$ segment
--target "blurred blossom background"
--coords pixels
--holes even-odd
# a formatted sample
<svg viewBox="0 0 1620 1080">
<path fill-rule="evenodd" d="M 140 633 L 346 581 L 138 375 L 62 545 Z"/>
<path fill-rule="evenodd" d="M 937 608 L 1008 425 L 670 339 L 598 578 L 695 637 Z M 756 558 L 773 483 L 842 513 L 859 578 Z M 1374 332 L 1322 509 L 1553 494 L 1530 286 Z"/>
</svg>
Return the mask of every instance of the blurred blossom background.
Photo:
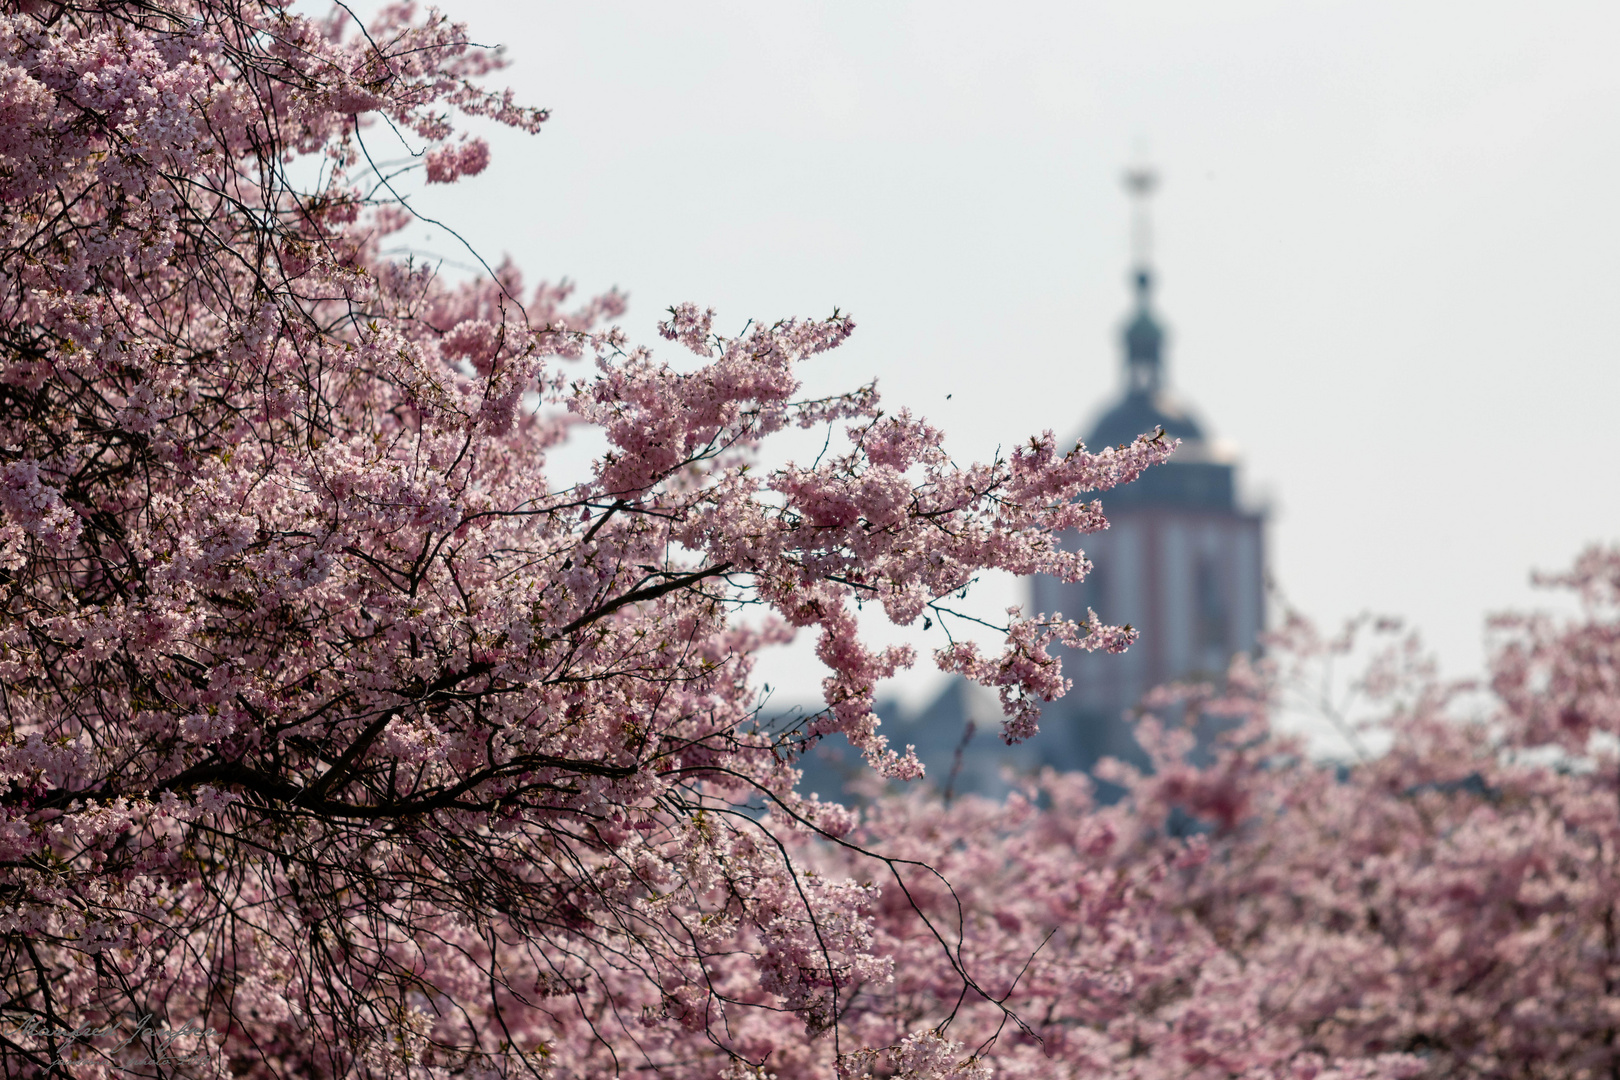
<svg viewBox="0 0 1620 1080">
<path fill-rule="evenodd" d="M 616 286 L 629 294 L 631 339 L 650 344 L 665 307 L 688 300 L 718 309 L 717 329 L 737 333 L 748 320 L 852 312 L 859 328 L 849 344 L 804 370 L 811 393 L 848 389 L 875 376 L 889 408 L 909 407 L 944 428 L 957 461 L 984 459 L 1048 427 L 1071 442 L 1120 390 L 1119 328 L 1129 311 L 1130 213 L 1121 173 L 1146 161 L 1162 178 L 1152 207 L 1157 308 L 1169 330 L 1168 381 L 1215 435 L 1239 448 L 1245 499 L 1270 506 L 1268 572 L 1292 605 L 1326 626 L 1365 610 L 1407 617 L 1455 675 L 1481 669 L 1487 612 L 1536 605 L 1531 569 L 1561 569 L 1585 543 L 1620 540 L 1620 63 L 1620 6 L 1598 3 L 1269 2 L 951 3 L 602 2 L 536 5 L 457 0 L 449 9 L 480 43 L 505 46 L 513 65 L 499 77 L 553 116 L 538 138 L 491 130 L 492 167 L 452 188 L 420 186 L 412 200 L 492 262 L 509 253 L 531 281 L 569 277 L 587 294 Z M 806 639 L 770 658 L 762 674 L 786 701 L 816 697 L 820 676 Z M 460 274 L 472 260 L 442 228 L 419 225 L 407 243 Z M 973 610 L 992 615 L 1027 595 L 1021 581 L 981 581 Z M 911 703 L 927 699 L 941 679 L 925 658 L 892 688 Z M 784 451 L 807 460 L 821 447 L 820 433 Z M 373 127 L 366 138 L 388 155 L 388 133 Z"/>
</svg>

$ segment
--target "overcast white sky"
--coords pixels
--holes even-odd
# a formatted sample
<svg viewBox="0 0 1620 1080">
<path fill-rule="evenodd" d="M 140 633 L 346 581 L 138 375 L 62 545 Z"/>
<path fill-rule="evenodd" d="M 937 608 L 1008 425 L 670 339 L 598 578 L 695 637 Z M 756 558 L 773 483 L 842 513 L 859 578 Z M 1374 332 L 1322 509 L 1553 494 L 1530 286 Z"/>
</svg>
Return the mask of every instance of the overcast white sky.
<svg viewBox="0 0 1620 1080">
<path fill-rule="evenodd" d="M 843 307 L 860 327 L 849 345 L 808 375 L 820 389 L 856 385 L 875 374 L 887 404 L 908 405 L 946 427 L 959 460 L 984 457 L 1043 428 L 1075 436 L 1120 384 L 1117 328 L 1127 309 L 1128 209 L 1119 174 L 1143 150 L 1163 174 L 1155 226 L 1161 310 L 1171 330 L 1170 380 L 1217 434 L 1241 447 L 1248 490 L 1271 499 L 1270 568 L 1293 603 L 1323 623 L 1366 609 L 1409 616 L 1456 674 L 1480 667 L 1485 613 L 1532 603 L 1531 568 L 1560 568 L 1586 543 L 1620 541 L 1620 60 L 1620 7 L 1610 3 L 1310 2 L 924 3 L 596 2 L 565 5 L 444 0 L 479 41 L 508 46 L 507 83 L 554 114 L 541 136 L 494 135 L 491 169 L 456 188 L 424 191 L 422 207 L 451 221 L 487 257 L 509 252 L 533 279 L 570 277 L 588 291 L 618 285 L 631 295 L 627 329 L 644 341 L 663 308 L 687 299 L 719 309 L 721 327 Z M 793 697 L 814 694 L 816 671 L 792 658 L 773 665 L 772 676 Z M 1013 583 L 993 583 L 979 605 L 990 612 L 1019 597 Z"/>
</svg>

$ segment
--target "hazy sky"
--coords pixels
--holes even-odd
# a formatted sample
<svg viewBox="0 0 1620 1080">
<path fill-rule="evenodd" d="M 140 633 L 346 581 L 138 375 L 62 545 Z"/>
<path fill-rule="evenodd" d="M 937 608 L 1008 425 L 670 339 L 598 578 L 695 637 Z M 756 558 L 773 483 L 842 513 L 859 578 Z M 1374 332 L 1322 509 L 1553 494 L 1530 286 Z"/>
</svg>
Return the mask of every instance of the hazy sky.
<svg viewBox="0 0 1620 1080">
<path fill-rule="evenodd" d="M 748 319 L 852 311 L 859 328 L 848 346 L 806 373 L 818 389 L 854 386 L 875 374 L 888 405 L 909 405 L 947 429 L 957 459 L 983 458 L 1044 428 L 1076 436 L 1120 385 L 1117 329 L 1127 310 L 1128 208 L 1118 178 L 1144 152 L 1164 177 L 1154 212 L 1160 308 L 1170 329 L 1169 379 L 1216 433 L 1241 448 L 1246 490 L 1271 502 L 1270 571 L 1295 605 L 1324 623 L 1367 609 L 1409 616 L 1455 673 L 1479 667 L 1486 612 L 1532 603 L 1531 568 L 1559 569 L 1587 542 L 1620 540 L 1620 203 L 1620 8 L 1611 3 L 1232 2 L 1008 3 L 507 3 L 443 0 L 479 41 L 508 46 L 507 83 L 554 115 L 540 136 L 494 135 L 491 169 L 453 189 L 424 190 L 420 206 L 451 221 L 487 257 L 509 252 L 533 279 L 569 276 L 588 292 L 616 285 L 630 293 L 629 331 L 645 342 L 663 308 L 686 299 L 718 309 L 720 327 L 738 331 Z M 814 692 L 814 669 L 791 659 L 771 668 L 790 695 Z M 1019 598 L 1013 583 L 991 583 L 979 606 L 992 612 Z"/>
</svg>

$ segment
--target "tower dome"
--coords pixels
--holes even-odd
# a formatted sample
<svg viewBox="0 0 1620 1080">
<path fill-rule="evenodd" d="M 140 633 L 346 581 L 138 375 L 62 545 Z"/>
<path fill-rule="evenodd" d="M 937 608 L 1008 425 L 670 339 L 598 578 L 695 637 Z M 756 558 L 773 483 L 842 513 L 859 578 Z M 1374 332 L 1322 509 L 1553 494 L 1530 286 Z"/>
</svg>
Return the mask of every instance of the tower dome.
<svg viewBox="0 0 1620 1080">
<path fill-rule="evenodd" d="M 1093 450 L 1132 443 L 1138 435 L 1151 434 L 1160 427 L 1168 438 L 1182 440 L 1183 446 L 1172 461 L 1185 460 L 1187 456 L 1204 456 L 1199 454 L 1187 455 L 1182 452 L 1205 442 L 1203 430 L 1196 417 L 1169 393 L 1161 390 L 1153 393 L 1141 392 L 1128 393 L 1096 421 L 1085 439 L 1087 446 Z"/>
</svg>

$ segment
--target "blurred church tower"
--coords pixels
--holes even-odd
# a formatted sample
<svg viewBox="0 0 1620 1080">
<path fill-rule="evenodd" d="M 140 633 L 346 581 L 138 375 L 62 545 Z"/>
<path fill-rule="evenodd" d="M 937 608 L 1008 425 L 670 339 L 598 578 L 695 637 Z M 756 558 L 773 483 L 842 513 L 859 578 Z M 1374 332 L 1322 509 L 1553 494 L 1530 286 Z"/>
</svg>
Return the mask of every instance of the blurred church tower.
<svg viewBox="0 0 1620 1080">
<path fill-rule="evenodd" d="M 1135 482 L 1099 495 L 1112 528 L 1083 537 L 1082 545 L 1095 568 L 1085 582 L 1070 585 L 1048 577 L 1033 578 L 1031 612 L 1056 612 L 1082 622 L 1089 607 L 1108 623 L 1131 624 L 1142 634 L 1125 655 L 1064 653 L 1064 671 L 1075 683 L 1067 697 L 1046 707 L 1039 738 L 1065 744 L 1050 755 L 1069 767 L 1088 768 L 1103 755 L 1142 760 L 1124 716 L 1151 687 L 1182 678 L 1220 678 L 1234 653 L 1255 651 L 1264 622 L 1263 514 L 1239 504 L 1235 485 L 1236 459 L 1169 391 L 1165 359 L 1166 335 L 1154 307 L 1148 205 L 1157 181 L 1152 171 L 1132 170 L 1125 179 L 1133 198 L 1133 281 L 1136 307 L 1123 331 L 1124 391 L 1084 436 L 1088 449 L 1124 444 L 1159 427 L 1182 444 L 1169 463 L 1149 470 Z"/>
<path fill-rule="evenodd" d="M 1059 613 L 1080 622 L 1092 608 L 1105 622 L 1138 627 L 1140 639 L 1123 656 L 1064 651 L 1063 665 L 1074 686 L 1066 697 L 1044 706 L 1040 733 L 1018 746 L 1007 746 L 996 736 L 1002 714 L 993 692 L 955 677 L 932 703 L 912 714 L 891 700 L 878 703 L 886 734 L 897 747 L 913 743 L 931 781 L 947 792 L 1003 795 L 1008 789 L 1007 771 L 1025 775 L 1044 765 L 1061 770 L 1090 770 L 1103 755 L 1146 765 L 1127 716 L 1147 690 L 1173 680 L 1221 678 L 1235 653 L 1255 651 L 1263 621 L 1263 514 L 1241 506 L 1235 488 L 1236 459 L 1167 390 L 1164 331 L 1153 306 L 1147 203 L 1156 183 L 1151 171 L 1127 173 L 1127 186 L 1134 198 L 1134 310 L 1123 332 L 1125 388 L 1084 437 L 1088 449 L 1124 444 L 1159 428 L 1182 443 L 1170 462 L 1150 469 L 1133 483 L 1099 494 L 1111 528 L 1076 539 L 1095 566 L 1085 582 L 1068 584 L 1044 576 L 1032 579 L 1030 612 Z M 800 789 L 843 798 L 845 781 L 863 771 L 841 737 L 800 761 L 806 775 Z M 1113 785 L 1102 785 L 1098 793 L 1108 798 Z"/>
</svg>

